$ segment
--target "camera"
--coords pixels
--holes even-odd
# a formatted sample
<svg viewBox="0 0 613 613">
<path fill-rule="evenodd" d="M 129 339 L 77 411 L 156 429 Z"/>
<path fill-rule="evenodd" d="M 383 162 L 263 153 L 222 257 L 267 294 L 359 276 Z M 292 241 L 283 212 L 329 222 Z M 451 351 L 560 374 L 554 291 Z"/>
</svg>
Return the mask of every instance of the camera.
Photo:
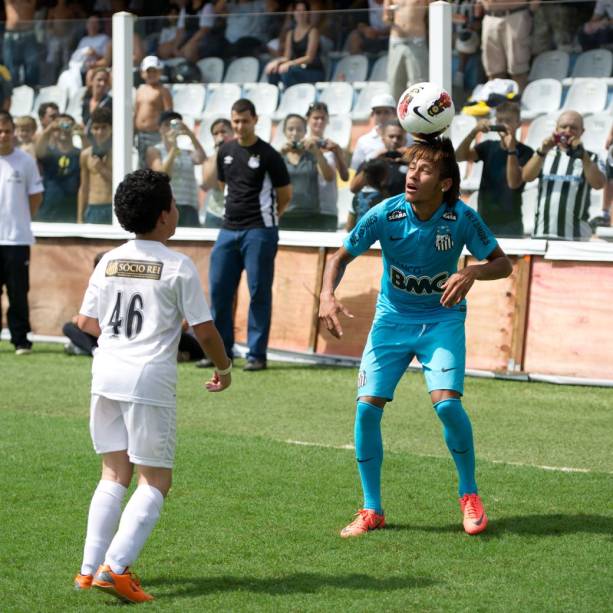
<svg viewBox="0 0 613 613">
<path fill-rule="evenodd" d="M 59 128 L 65 131 L 68 131 L 72 130 L 73 126 L 73 125 L 71 122 L 67 121 L 63 121 L 59 123 Z"/>
<path fill-rule="evenodd" d="M 569 143 L 569 138 L 564 134 L 555 133 L 554 136 L 554 141 L 556 144 L 560 144 L 564 146 L 565 146 Z"/>
<path fill-rule="evenodd" d="M 178 119 L 172 119 L 169 124 L 171 129 L 176 131 L 180 129 L 181 127 L 181 121 Z"/>
<path fill-rule="evenodd" d="M 303 150 L 304 148 L 304 143 L 301 141 L 292 141 L 291 144 L 292 149 L 297 150 Z"/>
<path fill-rule="evenodd" d="M 325 147 L 327 142 L 327 140 L 322 138 L 322 139 L 317 140 L 317 143 L 316 143 L 319 148 Z"/>
<path fill-rule="evenodd" d="M 505 126 L 501 124 L 494 124 L 489 126 L 489 130 L 495 132 L 505 133 L 507 131 Z"/>
</svg>

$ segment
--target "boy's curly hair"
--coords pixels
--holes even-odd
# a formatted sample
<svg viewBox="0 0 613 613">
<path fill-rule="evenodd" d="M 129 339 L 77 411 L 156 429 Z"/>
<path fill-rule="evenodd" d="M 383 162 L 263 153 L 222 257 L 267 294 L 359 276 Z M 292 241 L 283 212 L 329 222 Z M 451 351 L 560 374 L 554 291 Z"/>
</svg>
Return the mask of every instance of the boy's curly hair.
<svg viewBox="0 0 613 613">
<path fill-rule="evenodd" d="M 152 231 L 155 227 L 162 211 L 170 211 L 172 200 L 172 193 L 170 185 L 170 179 L 167 174 L 147 169 L 142 169 L 128 174 L 118 186 L 114 200 L 114 207 L 115 213 L 121 225 L 125 230 L 138 234 L 144 234 Z"/>
</svg>

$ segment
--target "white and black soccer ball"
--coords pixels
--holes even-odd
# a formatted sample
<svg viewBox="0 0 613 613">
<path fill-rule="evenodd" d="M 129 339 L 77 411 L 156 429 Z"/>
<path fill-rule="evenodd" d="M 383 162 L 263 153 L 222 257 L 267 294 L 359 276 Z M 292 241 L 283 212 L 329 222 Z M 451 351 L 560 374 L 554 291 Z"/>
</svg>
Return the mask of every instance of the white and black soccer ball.
<svg viewBox="0 0 613 613">
<path fill-rule="evenodd" d="M 432 138 L 444 132 L 450 125 L 455 113 L 455 108 L 450 94 L 437 84 L 429 82 L 422 82 L 410 86 L 402 93 L 397 106 L 397 114 L 400 123 L 405 130 L 416 137 Z"/>
</svg>

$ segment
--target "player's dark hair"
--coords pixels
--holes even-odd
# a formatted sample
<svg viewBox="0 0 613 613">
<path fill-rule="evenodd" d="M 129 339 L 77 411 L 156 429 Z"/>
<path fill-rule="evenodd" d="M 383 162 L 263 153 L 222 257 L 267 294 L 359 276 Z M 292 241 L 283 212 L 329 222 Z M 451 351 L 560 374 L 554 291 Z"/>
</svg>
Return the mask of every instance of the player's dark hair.
<svg viewBox="0 0 613 613">
<path fill-rule="evenodd" d="M 254 105 L 252 101 L 245 98 L 241 98 L 234 102 L 231 108 L 231 112 L 241 113 L 248 112 L 254 117 L 256 117 L 256 110 Z"/>
<path fill-rule="evenodd" d="M 14 120 L 12 116 L 8 111 L 4 110 L 0 110 L 0 122 L 3 123 L 10 123 L 13 127 L 14 129 L 15 125 L 15 124 Z"/>
<path fill-rule="evenodd" d="M 97 124 L 112 125 L 112 113 L 111 109 L 103 107 L 99 107 L 94 110 L 91 114 L 90 119 L 91 124 Z"/>
<path fill-rule="evenodd" d="M 449 138 L 433 138 L 428 140 L 419 140 L 409 147 L 403 157 L 408 164 L 422 159 L 433 163 L 439 169 L 439 180 L 452 179 L 452 184 L 449 190 L 444 193 L 443 201 L 452 206 L 458 200 L 460 191 L 460 173 L 453 145 Z"/>
<path fill-rule="evenodd" d="M 306 132 L 307 124 L 306 119 L 302 116 L 298 114 L 294 113 L 290 113 L 284 118 L 283 125 L 283 132 L 285 132 L 286 127 L 289 120 L 292 119 L 299 119 L 302 123 L 304 127 L 304 128 Z"/>
<path fill-rule="evenodd" d="M 121 225 L 125 230 L 138 234 L 145 234 L 152 231 L 155 227 L 162 211 L 170 211 L 172 200 L 172 193 L 170 185 L 170 179 L 167 174 L 147 169 L 142 169 L 128 174 L 118 186 L 114 200 L 114 207 L 115 213 Z"/>
<path fill-rule="evenodd" d="M 219 118 L 214 121 L 211 125 L 210 130 L 212 135 L 217 125 L 221 124 L 223 125 L 231 131 L 232 131 L 232 126 L 231 122 L 227 119 L 223 118 Z"/>
<path fill-rule="evenodd" d="M 182 115 L 175 111 L 171 110 L 167 110 L 160 113 L 159 124 L 160 126 L 165 123 L 169 122 L 173 120 L 177 120 L 182 121 L 183 119 Z"/>
<path fill-rule="evenodd" d="M 384 192 L 384 184 L 388 175 L 388 164 L 382 158 L 376 158 L 369 160 L 364 164 L 363 169 L 364 177 L 367 185 L 381 192 Z"/>
<path fill-rule="evenodd" d="M 515 115 L 519 119 L 521 115 L 520 106 L 516 103 L 512 101 L 506 101 L 495 107 L 496 113 L 507 113 Z"/>
<path fill-rule="evenodd" d="M 38 108 L 38 113 L 39 119 L 43 120 L 42 119 L 45 115 L 48 108 L 52 108 L 55 109 L 59 114 L 59 109 L 58 105 L 54 102 L 45 102 L 41 104 L 40 104 Z"/>
</svg>

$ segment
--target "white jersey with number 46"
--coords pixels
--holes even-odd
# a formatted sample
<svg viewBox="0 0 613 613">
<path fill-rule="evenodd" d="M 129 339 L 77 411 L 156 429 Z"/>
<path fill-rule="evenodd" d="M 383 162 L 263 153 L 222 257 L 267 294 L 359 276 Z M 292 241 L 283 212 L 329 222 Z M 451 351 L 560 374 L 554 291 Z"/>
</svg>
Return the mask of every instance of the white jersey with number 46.
<svg viewBox="0 0 613 613">
<path fill-rule="evenodd" d="M 98 320 L 101 332 L 92 367 L 92 393 L 118 400 L 163 406 L 176 406 L 175 396 L 177 352 L 183 317 L 192 326 L 212 319 L 194 264 L 187 256 L 173 251 L 157 241 L 132 240 L 104 255 L 92 275 L 80 310 L 81 314 Z"/>
</svg>

